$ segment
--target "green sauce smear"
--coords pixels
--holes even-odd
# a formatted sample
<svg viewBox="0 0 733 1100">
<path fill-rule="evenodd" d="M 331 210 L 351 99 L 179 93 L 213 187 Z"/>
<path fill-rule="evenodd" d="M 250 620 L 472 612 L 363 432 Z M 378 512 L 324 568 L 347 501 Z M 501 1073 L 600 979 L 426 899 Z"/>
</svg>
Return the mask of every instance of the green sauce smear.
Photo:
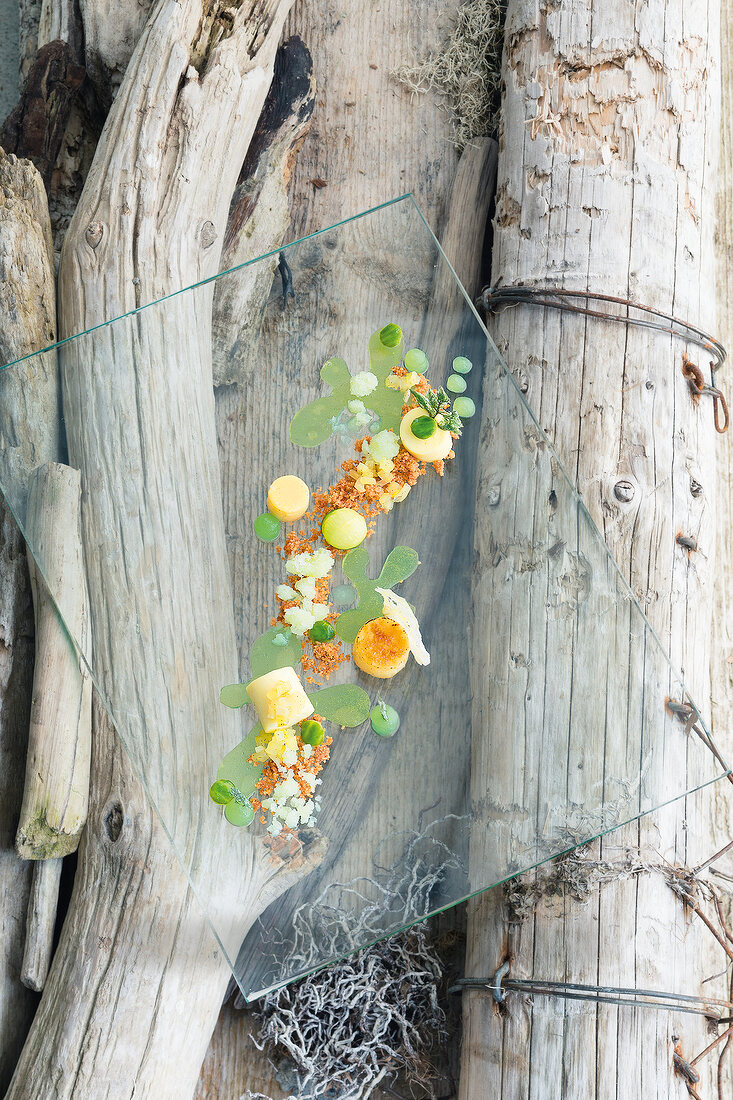
<svg viewBox="0 0 733 1100">
<path fill-rule="evenodd" d="M 357 607 L 338 616 L 335 625 L 337 635 L 348 644 L 353 644 L 360 629 L 365 623 L 382 615 L 384 601 L 382 596 L 374 590 L 378 587 L 389 589 L 408 578 L 420 565 L 417 553 L 409 547 L 397 546 L 388 555 L 377 578 L 368 577 L 369 555 L 365 547 L 357 547 L 344 556 L 342 565 L 344 573 L 355 587 L 358 599 Z"/>
</svg>

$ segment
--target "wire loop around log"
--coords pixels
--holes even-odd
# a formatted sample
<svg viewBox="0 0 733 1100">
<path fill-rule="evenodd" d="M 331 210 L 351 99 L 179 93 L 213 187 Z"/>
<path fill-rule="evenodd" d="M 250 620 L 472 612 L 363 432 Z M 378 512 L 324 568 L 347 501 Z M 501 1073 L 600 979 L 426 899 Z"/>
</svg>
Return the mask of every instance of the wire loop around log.
<svg viewBox="0 0 733 1100">
<path fill-rule="evenodd" d="M 615 322 L 643 327 L 678 337 L 699 346 L 713 355 L 715 361 L 710 365 L 713 373 L 721 368 L 728 354 L 722 343 L 698 327 L 660 310 L 642 305 L 621 297 L 586 291 L 570 290 L 555 286 L 537 286 L 519 284 L 512 286 L 484 287 L 479 300 L 487 311 L 495 311 L 499 306 L 513 304 L 528 304 L 553 308 Z M 603 302 L 626 307 L 626 315 L 615 314 L 608 311 L 589 308 L 588 301 Z M 629 310 L 634 310 L 647 316 L 635 317 L 630 315 Z M 585 300 L 586 305 L 572 304 L 580 299 Z"/>
<path fill-rule="evenodd" d="M 733 1002 L 654 990 L 600 986 L 534 979 L 513 979 L 505 976 L 508 966 L 506 962 L 495 975 L 485 979 L 467 978 L 460 979 L 449 989 L 448 993 L 457 993 L 467 989 L 483 989 L 490 991 L 498 1004 L 504 1003 L 508 991 L 547 995 L 561 998 L 635 1007 L 647 1007 L 665 1011 L 677 1011 L 704 1016 L 715 1023 L 723 1022 L 720 1009 L 733 1010 Z"/>
</svg>

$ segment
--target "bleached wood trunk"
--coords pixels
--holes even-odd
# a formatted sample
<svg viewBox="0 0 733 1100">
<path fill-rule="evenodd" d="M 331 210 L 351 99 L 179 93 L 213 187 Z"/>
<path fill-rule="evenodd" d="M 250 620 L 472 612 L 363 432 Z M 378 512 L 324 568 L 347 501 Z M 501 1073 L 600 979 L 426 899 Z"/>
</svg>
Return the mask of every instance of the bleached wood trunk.
<svg viewBox="0 0 733 1100">
<path fill-rule="evenodd" d="M 86 494 L 81 526 L 88 555 L 95 669 L 137 764 L 142 766 L 184 858 L 208 868 L 213 881 L 230 885 L 214 918 L 225 943 L 233 952 L 252 919 L 303 867 L 272 880 L 280 865 L 248 839 L 166 782 L 169 754 L 179 760 L 177 783 L 182 791 L 199 790 L 201 776 L 236 740 L 235 720 L 211 696 L 211 683 L 232 681 L 238 670 L 222 516 L 211 369 L 212 287 L 145 313 L 134 324 L 101 330 L 91 342 L 66 345 L 62 365 L 69 461 L 80 468 Z M 158 823 L 100 706 L 96 708 L 89 823 L 80 850 L 72 901 L 34 1026 L 7 1097 L 41 1096 L 52 1078 L 56 1097 L 184 1097 L 192 1092 L 227 981 L 227 968 Z M 268 89 L 278 39 L 291 0 L 231 5 L 224 35 L 216 18 L 228 5 L 206 11 L 195 1 L 158 0 L 138 43 L 108 119 L 63 251 L 59 289 L 62 332 L 69 334 L 216 273 L 233 188 Z M 134 1019 L 120 1028 L 119 999 L 135 1006 Z M 206 760 L 195 754 L 206 728 Z M 157 455 L 154 467 L 140 460 L 140 455 Z M 149 578 L 161 596 L 151 602 Z M 187 669 L 173 684 L 169 672 Z"/>
<path fill-rule="evenodd" d="M 6 1088 L 33 1015 L 35 999 L 20 982 L 32 864 L 19 860 L 13 846 L 23 784 L 33 669 L 33 614 L 24 546 L 7 504 L 0 504 L 0 1093 Z M 52 342 L 55 337 L 55 296 L 48 211 L 41 178 L 31 164 L 0 152 L 0 359 L 4 364 Z M 22 380 L 11 370 L 0 372 L 0 397 L 5 446 L 14 448 L 22 465 L 58 456 L 58 379 L 49 360 Z"/>
<path fill-rule="evenodd" d="M 32 474 L 27 507 L 26 534 L 44 568 L 41 575 L 33 558 L 28 560 L 34 605 L 36 647 L 33 696 L 23 800 L 16 839 L 16 850 L 25 859 L 59 858 L 76 850 L 87 817 L 91 747 L 91 681 L 88 668 L 75 649 L 68 632 L 77 639 L 88 662 L 91 658 L 89 604 L 80 527 L 81 491 L 79 472 L 60 463 L 45 463 Z"/>
<path fill-rule="evenodd" d="M 601 3 L 597 0 L 570 0 L 538 4 L 514 0 L 507 11 L 503 109 L 492 282 L 546 284 L 613 294 L 665 310 L 714 331 L 713 206 L 719 118 L 718 9 L 706 0 Z M 716 532 L 715 497 L 716 453 L 722 445 L 714 431 L 708 398 L 695 405 L 681 373 L 684 343 L 645 330 L 518 306 L 497 316 L 490 327 L 511 369 L 526 386 L 527 400 L 552 439 L 614 555 L 699 705 L 710 713 L 710 636 Z M 672 1035 L 679 1036 L 688 1058 L 710 1041 L 703 1023 L 693 1016 L 510 996 L 505 1016 L 495 1012 L 489 993 L 465 994 L 461 1098 L 559 1095 L 568 1100 L 636 1095 L 684 1096 L 686 1087 L 673 1073 Z M 700 994 L 702 978 L 722 970 L 720 951 L 706 931 L 686 914 L 660 874 L 650 873 L 592 888 L 586 905 L 567 897 L 541 898 L 532 917 L 509 934 L 501 891 L 491 891 L 470 905 L 466 974 L 492 974 L 510 948 L 513 975 L 613 985 L 623 984 Z M 484 667 L 480 641 L 491 620 L 490 584 L 478 589 L 475 697 L 489 703 L 474 725 L 474 791 L 510 792 L 516 779 L 505 739 L 524 726 L 525 695 L 553 689 L 554 669 Z M 627 846 L 651 861 L 693 865 L 715 851 L 710 832 L 712 810 L 699 799 L 673 805 L 613 834 L 591 851 L 612 861 Z M 716 1057 L 699 1064 L 701 1096 L 713 1096 Z M 670 778 L 684 782 L 685 743 L 663 763 Z M 531 629 L 515 624 L 517 652 L 534 651 Z M 696 537 L 701 549 L 690 556 L 674 543 L 678 531 Z M 672 946 L 685 945 L 682 972 L 671 973 Z M 581 801 L 595 797 L 581 775 L 572 782 Z M 489 448 L 479 458 L 486 477 L 493 461 Z M 690 357 L 707 369 L 707 357 L 690 347 Z M 559 802 L 565 801 L 565 774 L 557 776 Z M 620 479 L 632 488 L 615 492 Z"/>
</svg>

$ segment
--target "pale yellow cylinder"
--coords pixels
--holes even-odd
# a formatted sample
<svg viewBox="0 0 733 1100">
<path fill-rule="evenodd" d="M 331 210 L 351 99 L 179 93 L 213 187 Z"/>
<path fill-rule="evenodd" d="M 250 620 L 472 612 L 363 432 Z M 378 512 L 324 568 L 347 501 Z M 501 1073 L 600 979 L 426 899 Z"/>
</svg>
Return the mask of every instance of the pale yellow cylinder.
<svg viewBox="0 0 733 1100">
<path fill-rule="evenodd" d="M 312 714 L 314 709 L 293 667 L 286 667 L 269 672 L 251 681 L 247 687 L 247 691 L 254 706 L 263 731 L 272 732 L 279 728 L 292 726 Z"/>
</svg>

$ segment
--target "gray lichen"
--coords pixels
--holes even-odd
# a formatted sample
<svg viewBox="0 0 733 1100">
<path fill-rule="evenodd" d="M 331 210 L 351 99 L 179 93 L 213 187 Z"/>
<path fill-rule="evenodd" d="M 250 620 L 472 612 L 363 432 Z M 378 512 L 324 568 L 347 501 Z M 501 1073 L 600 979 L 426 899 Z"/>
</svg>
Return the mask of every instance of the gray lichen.
<svg viewBox="0 0 733 1100">
<path fill-rule="evenodd" d="M 432 89 L 444 97 L 451 114 L 455 144 L 460 150 L 477 137 L 497 134 L 500 99 L 505 0 L 474 0 L 458 8 L 453 25 L 442 48 L 413 64 L 400 66 L 392 75 L 410 91 L 417 93 Z"/>
</svg>

